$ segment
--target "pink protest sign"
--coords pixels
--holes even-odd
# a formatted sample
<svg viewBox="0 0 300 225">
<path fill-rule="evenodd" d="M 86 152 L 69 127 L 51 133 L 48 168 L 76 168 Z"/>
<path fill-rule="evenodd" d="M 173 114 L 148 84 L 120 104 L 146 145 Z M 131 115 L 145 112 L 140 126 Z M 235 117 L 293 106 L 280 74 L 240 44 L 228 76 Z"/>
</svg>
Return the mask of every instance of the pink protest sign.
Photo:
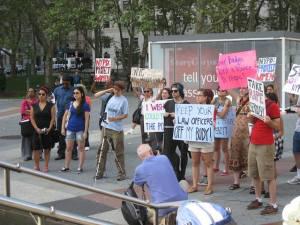
<svg viewBox="0 0 300 225">
<path fill-rule="evenodd" d="M 257 70 L 256 53 L 255 49 L 250 51 L 238 52 L 226 54 L 220 54 L 218 64 L 216 68 L 216 72 L 219 80 L 220 89 L 225 90 L 243 87 L 247 87 L 247 77 L 254 78 L 256 77 Z"/>
</svg>

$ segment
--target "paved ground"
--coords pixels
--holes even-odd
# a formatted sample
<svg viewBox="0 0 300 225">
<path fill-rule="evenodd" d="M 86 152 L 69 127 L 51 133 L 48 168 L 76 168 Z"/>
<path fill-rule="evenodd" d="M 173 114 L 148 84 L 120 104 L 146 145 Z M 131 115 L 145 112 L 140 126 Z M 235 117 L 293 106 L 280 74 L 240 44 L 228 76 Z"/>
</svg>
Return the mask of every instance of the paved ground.
<svg viewBox="0 0 300 225">
<path fill-rule="evenodd" d="M 54 206 L 58 209 L 76 213 L 86 216 L 103 219 L 118 224 L 126 224 L 122 217 L 120 210 L 120 201 L 103 196 L 53 183 L 22 174 L 12 173 L 12 197 L 47 206 Z M 232 181 L 231 176 L 223 177 L 216 175 L 215 193 L 210 196 L 203 196 L 203 188 L 200 188 L 200 192 L 194 193 L 189 196 L 190 199 L 196 199 L 218 203 L 227 207 L 231 207 L 233 212 L 233 216 L 237 223 L 242 225 L 265 224 L 281 220 L 281 213 L 283 206 L 300 193 L 300 185 L 294 186 L 289 185 L 285 182 L 295 174 L 287 172 L 293 164 L 291 152 L 291 145 L 292 135 L 296 117 L 295 115 L 285 115 L 285 121 L 286 137 L 284 158 L 278 162 L 278 200 L 280 211 L 277 215 L 269 216 L 260 216 L 258 211 L 247 211 L 246 206 L 254 197 L 248 194 L 249 190 L 249 179 L 243 179 L 242 184 L 242 188 L 235 191 L 229 191 L 228 188 Z M 122 193 L 129 184 L 130 179 L 118 183 L 115 178 L 117 173 L 113 160 L 113 153 L 109 154 L 107 168 L 106 178 L 95 182 L 92 178 L 95 173 L 95 157 L 99 138 L 97 117 L 98 118 L 99 101 L 95 100 L 93 106 L 92 113 L 91 132 L 91 150 L 87 152 L 87 159 L 85 165 L 85 172 L 79 175 L 74 172 L 68 173 L 62 173 L 58 171 L 63 165 L 63 161 L 54 161 L 56 149 L 52 150 L 49 174 L 54 175 L 103 189 Z M 0 100 L 0 146 L 1 160 L 12 163 L 20 163 L 24 166 L 30 168 L 34 167 L 32 161 L 28 162 L 22 162 L 20 156 L 20 140 L 18 120 L 19 120 L 18 107 L 21 100 Z M 136 133 L 125 137 L 126 147 L 126 169 L 129 177 L 131 177 L 136 166 L 139 162 L 136 156 L 135 150 L 140 141 L 140 135 L 137 128 Z M 136 100 L 129 94 L 130 115 L 134 110 L 137 104 Z M 189 180 L 191 176 L 191 166 L 189 161 L 187 177 Z M 71 168 L 75 171 L 77 167 L 77 161 L 72 161 Z M 1 194 L 3 190 L 2 172 L 0 175 L 0 182 Z M 130 125 L 130 117 L 125 122 L 127 130 Z M 267 198 L 263 200 L 267 203 Z"/>
</svg>

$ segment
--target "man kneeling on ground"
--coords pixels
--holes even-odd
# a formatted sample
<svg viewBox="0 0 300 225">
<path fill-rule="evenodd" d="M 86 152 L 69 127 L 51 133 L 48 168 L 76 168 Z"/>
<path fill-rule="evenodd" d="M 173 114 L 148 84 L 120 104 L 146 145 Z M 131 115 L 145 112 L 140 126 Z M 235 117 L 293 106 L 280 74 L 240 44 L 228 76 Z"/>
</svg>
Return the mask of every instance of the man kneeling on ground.
<svg viewBox="0 0 300 225">
<path fill-rule="evenodd" d="M 174 170 L 168 158 L 164 155 L 155 155 L 151 148 L 148 144 L 141 144 L 137 149 L 138 156 L 143 162 L 136 168 L 133 182 L 137 185 L 140 186 L 146 185 L 150 193 L 151 203 L 163 203 L 170 202 L 188 200 L 187 192 L 179 185 L 184 182 L 178 183 Z M 177 209 L 171 208 L 167 208 L 159 210 L 159 218 L 160 224 L 165 224 L 165 220 L 168 214 L 173 212 Z M 150 222 L 152 219 L 153 213 L 149 210 L 148 213 Z"/>
</svg>

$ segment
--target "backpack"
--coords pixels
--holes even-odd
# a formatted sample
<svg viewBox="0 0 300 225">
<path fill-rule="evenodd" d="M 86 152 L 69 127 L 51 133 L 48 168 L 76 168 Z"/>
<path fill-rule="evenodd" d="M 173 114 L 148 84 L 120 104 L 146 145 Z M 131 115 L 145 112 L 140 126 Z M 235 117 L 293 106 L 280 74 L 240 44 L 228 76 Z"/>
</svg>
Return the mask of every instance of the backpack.
<svg viewBox="0 0 300 225">
<path fill-rule="evenodd" d="M 182 203 L 179 208 L 177 212 L 177 215 L 176 219 L 177 225 L 225 225 L 231 222 L 231 210 L 227 208 L 227 209 L 217 204 L 192 200 L 187 200 Z"/>
<path fill-rule="evenodd" d="M 143 206 L 138 205 L 131 202 L 126 201 L 122 201 L 121 210 L 123 216 L 126 221 L 129 225 L 145 225 L 147 221 L 147 208 Z M 138 197 L 133 187 L 134 183 L 132 182 L 129 187 L 124 193 L 126 195 L 131 197 L 138 198 Z M 143 186 L 143 190 L 144 192 L 144 188 Z"/>
<path fill-rule="evenodd" d="M 99 124 L 99 128 L 102 129 L 102 124 L 101 126 L 102 122 L 106 119 L 105 111 L 107 104 L 113 95 L 114 94 L 110 94 L 105 101 L 102 102 L 103 105 L 102 106 L 100 113 Z"/>
</svg>

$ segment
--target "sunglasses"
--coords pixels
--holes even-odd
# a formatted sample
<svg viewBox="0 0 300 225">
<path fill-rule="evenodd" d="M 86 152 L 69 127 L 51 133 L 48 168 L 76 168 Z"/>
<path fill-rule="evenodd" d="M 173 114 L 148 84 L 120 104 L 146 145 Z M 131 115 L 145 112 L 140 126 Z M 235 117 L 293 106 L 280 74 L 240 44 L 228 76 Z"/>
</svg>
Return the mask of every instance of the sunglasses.
<svg viewBox="0 0 300 225">
<path fill-rule="evenodd" d="M 74 95 L 80 94 L 80 92 L 73 92 Z"/>
<path fill-rule="evenodd" d="M 172 90 L 172 92 L 177 93 L 179 91 L 177 90 Z"/>
<path fill-rule="evenodd" d="M 144 91 L 144 93 L 151 93 L 149 92 L 151 91 L 148 90 Z"/>
<path fill-rule="evenodd" d="M 38 93 L 39 96 L 46 96 L 46 94 L 44 93 Z"/>
</svg>

